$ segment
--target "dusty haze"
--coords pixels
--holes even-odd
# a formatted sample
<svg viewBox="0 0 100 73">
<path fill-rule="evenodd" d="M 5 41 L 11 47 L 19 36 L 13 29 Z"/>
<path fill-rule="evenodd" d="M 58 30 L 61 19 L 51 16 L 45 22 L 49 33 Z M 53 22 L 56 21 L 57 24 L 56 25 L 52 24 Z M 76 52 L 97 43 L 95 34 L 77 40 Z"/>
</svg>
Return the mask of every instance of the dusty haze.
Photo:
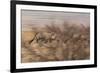
<svg viewBox="0 0 100 73">
<path fill-rule="evenodd" d="M 34 26 L 35 27 L 39 26 L 40 27 L 44 27 L 46 25 L 51 25 L 52 23 L 52 21 L 55 25 L 60 26 L 65 22 L 72 24 L 75 24 L 73 25 L 78 24 L 76 25 L 84 24 L 85 26 L 89 26 L 90 22 L 90 14 L 88 13 L 83 13 L 69 12 L 61 12 L 47 11 L 42 11 L 28 10 L 22 10 L 22 14 L 21 12 L 22 16 L 22 24 L 23 28 L 21 29 L 25 28 L 23 29 L 28 30 L 28 26 L 30 29 L 31 25 L 33 27 Z"/>
</svg>

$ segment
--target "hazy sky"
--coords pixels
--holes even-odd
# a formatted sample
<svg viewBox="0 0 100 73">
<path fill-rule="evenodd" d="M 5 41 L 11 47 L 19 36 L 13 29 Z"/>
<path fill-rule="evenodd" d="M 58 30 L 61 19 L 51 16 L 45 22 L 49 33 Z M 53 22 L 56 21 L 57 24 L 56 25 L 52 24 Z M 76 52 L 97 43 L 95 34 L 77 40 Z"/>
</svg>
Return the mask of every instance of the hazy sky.
<svg viewBox="0 0 100 73">
<path fill-rule="evenodd" d="M 46 11 L 38 11 L 32 10 L 34 11 L 30 10 L 22 10 L 21 14 L 22 12 L 21 16 L 22 14 L 22 26 L 26 26 L 30 25 L 35 26 L 40 26 L 49 25 L 53 22 L 58 25 L 62 24 L 64 21 L 75 24 L 80 24 L 89 25 L 90 23 L 90 14 L 88 13 L 83 13 L 69 12 L 60 12 Z"/>
</svg>

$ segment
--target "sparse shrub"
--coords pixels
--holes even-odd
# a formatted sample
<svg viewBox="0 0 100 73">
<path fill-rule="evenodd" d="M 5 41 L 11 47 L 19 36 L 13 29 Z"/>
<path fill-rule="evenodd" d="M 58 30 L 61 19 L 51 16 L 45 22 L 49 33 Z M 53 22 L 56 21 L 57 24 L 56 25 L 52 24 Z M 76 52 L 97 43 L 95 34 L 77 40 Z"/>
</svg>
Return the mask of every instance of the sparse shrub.
<svg viewBox="0 0 100 73">
<path fill-rule="evenodd" d="M 45 27 L 38 31 L 38 32 L 39 33 L 35 36 L 32 37 L 36 39 L 33 40 L 32 38 L 31 41 L 32 39 L 31 44 L 30 42 L 29 47 L 25 48 L 31 50 L 31 53 L 33 53 L 37 56 L 36 57 L 40 58 L 37 61 L 37 62 L 42 61 L 55 61 L 70 60 L 80 60 L 89 59 L 90 57 L 90 27 L 88 26 L 85 27 L 83 24 L 80 24 L 80 26 L 73 24 L 75 25 L 71 25 L 65 22 L 62 24 L 62 28 L 61 28 L 58 26 L 53 24 L 49 25 L 46 25 Z M 35 29 L 31 29 L 33 30 L 33 35 L 35 31 L 36 34 L 37 31 Z M 35 60 L 34 56 L 32 60 L 34 63 L 34 58 Z M 25 46 L 25 44 L 24 44 L 25 42 L 21 43 Z M 43 30 L 42 29 L 44 30 L 46 31 L 41 31 Z M 40 28 L 36 28 L 39 29 L 40 29 Z"/>
</svg>

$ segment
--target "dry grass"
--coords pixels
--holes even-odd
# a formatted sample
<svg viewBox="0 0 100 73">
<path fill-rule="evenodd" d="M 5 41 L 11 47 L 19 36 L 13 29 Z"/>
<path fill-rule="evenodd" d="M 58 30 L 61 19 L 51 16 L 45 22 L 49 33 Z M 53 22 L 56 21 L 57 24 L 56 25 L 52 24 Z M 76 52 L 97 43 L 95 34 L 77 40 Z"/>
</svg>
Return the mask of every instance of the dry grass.
<svg viewBox="0 0 100 73">
<path fill-rule="evenodd" d="M 60 27 L 53 24 L 51 25 L 47 25 L 43 28 L 36 28 L 40 30 L 39 31 L 35 29 L 35 31 L 33 28 L 33 31 L 22 31 L 22 61 L 23 63 L 28 62 L 38 62 L 51 61 L 55 61 L 72 60 L 82 60 L 89 59 L 90 57 L 90 27 L 85 27 L 85 26 L 81 24 L 81 27 L 80 27 L 76 25 L 70 25 L 66 23 L 62 24 L 62 30 Z"/>
</svg>

